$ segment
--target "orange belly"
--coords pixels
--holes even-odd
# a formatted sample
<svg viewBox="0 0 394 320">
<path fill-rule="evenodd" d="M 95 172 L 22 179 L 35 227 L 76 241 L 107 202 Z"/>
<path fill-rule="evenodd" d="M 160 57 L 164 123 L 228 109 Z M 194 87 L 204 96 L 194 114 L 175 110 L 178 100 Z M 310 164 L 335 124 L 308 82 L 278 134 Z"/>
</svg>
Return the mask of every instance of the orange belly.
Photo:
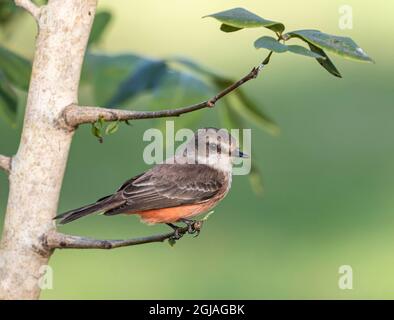
<svg viewBox="0 0 394 320">
<path fill-rule="evenodd" d="M 190 218 L 199 214 L 207 211 L 213 207 L 213 203 L 211 201 L 202 204 L 190 205 L 159 209 L 142 211 L 140 212 L 135 212 L 131 213 L 140 215 L 142 221 L 149 224 L 162 223 L 174 223 L 183 218 Z"/>
</svg>

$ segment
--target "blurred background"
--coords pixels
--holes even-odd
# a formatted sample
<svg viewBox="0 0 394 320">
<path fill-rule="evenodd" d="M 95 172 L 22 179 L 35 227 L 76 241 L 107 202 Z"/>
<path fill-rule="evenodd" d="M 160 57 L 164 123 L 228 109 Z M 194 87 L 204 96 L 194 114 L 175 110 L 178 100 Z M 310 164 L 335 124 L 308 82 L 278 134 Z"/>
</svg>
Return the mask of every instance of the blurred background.
<svg viewBox="0 0 394 320">
<path fill-rule="evenodd" d="M 204 15 L 240 6 L 267 18 L 285 23 L 288 30 L 313 28 L 334 34 L 350 36 L 375 60 L 377 64 L 361 64 L 332 57 L 343 76 L 341 80 L 330 75 L 312 59 L 290 55 L 274 55 L 270 64 L 257 79 L 244 85 L 245 93 L 279 125 L 281 133 L 275 137 L 261 130 L 252 122 L 244 125 L 251 128 L 253 160 L 263 176 L 263 193 L 257 194 L 253 191 L 246 176 L 234 176 L 231 192 L 210 217 L 198 238 L 186 236 L 173 247 L 164 242 L 108 251 L 92 250 L 57 250 L 50 261 L 54 274 L 53 290 L 43 290 L 42 299 L 296 299 L 313 299 L 394 298 L 394 121 L 393 63 L 394 43 L 392 39 L 394 3 L 382 0 L 372 2 L 347 0 L 346 5 L 353 7 L 353 30 L 341 30 L 338 25 L 342 1 L 333 0 L 269 1 L 190 0 L 146 1 L 100 0 L 99 9 L 111 12 L 112 18 L 100 42 L 91 51 L 96 54 L 131 53 L 156 59 L 178 56 L 188 57 L 232 79 L 241 78 L 268 53 L 253 48 L 253 41 L 263 35 L 270 35 L 270 31 L 260 28 L 228 34 L 221 32 L 213 19 L 200 19 Z M 92 135 L 90 126 L 83 126 L 75 133 L 60 200 L 59 213 L 83 205 L 112 192 L 127 179 L 147 169 L 141 157 L 146 143 L 142 141 L 143 132 L 152 126 L 161 127 L 165 120 L 132 121 L 132 126 L 121 125 L 117 133 L 104 138 L 102 145 Z M 101 238 L 130 238 L 168 231 L 168 226 L 147 226 L 140 223 L 137 217 L 123 216 L 92 216 L 59 228 L 62 232 Z M 2 32 L 0 39 L 2 45 L 28 58 L 33 56 L 36 30 L 33 20 L 22 12 L 22 18 Z M 10 155 L 17 151 L 23 108 L 18 111 L 18 123 L 13 127 L 0 118 L 0 153 Z M 220 125 L 215 111 L 203 110 L 196 122 L 181 124 L 192 128 Z M 338 286 L 340 265 L 350 265 L 353 270 L 353 290 L 341 290 Z M 8 189 L 6 176 L 0 171 L 0 230 L 3 222 Z M 90 103 L 90 88 L 81 84 L 81 103 Z M 148 100 L 141 99 L 131 105 L 149 110 Z M 151 103 L 157 106 L 172 107 L 164 97 Z M 105 73 L 102 74 L 102 87 L 106 87 Z M 219 102 L 217 108 L 225 105 Z"/>
</svg>

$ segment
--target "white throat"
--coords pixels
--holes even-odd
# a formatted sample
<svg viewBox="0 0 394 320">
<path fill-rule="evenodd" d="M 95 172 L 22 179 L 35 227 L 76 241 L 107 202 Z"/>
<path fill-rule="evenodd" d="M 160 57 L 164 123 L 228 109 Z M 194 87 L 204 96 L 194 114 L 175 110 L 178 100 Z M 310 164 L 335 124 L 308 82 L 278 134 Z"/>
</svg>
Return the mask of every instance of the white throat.
<svg viewBox="0 0 394 320">
<path fill-rule="evenodd" d="M 208 157 L 202 156 L 197 156 L 197 162 L 195 157 L 180 155 L 176 155 L 169 158 L 164 161 L 164 163 L 171 164 L 175 163 L 180 164 L 203 164 L 215 169 L 231 175 L 232 171 L 232 161 L 230 156 L 224 155 L 220 156 L 214 154 Z"/>
<path fill-rule="evenodd" d="M 209 166 L 217 170 L 219 170 L 226 173 L 231 173 L 232 171 L 232 162 L 230 157 L 228 156 L 223 156 L 211 155 L 213 156 L 204 157 L 198 156 L 197 159 L 197 163 L 200 164 L 204 164 Z"/>
</svg>

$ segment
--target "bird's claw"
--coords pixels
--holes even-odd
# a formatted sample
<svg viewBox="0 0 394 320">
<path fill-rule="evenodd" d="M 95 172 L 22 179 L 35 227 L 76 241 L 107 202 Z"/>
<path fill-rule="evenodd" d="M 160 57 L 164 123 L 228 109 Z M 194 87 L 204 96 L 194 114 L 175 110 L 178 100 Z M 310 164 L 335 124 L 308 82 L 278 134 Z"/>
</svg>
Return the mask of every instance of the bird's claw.
<svg viewBox="0 0 394 320">
<path fill-rule="evenodd" d="M 196 221 L 195 223 L 196 235 L 194 237 L 200 236 L 199 235 L 201 231 L 201 229 L 203 225 L 204 221 L 200 220 L 202 221 Z"/>
<path fill-rule="evenodd" d="M 203 223 L 203 221 L 199 221 L 186 219 L 182 219 L 178 221 L 185 223 L 187 227 L 187 228 L 186 232 L 185 229 L 173 224 L 169 223 L 167 223 L 174 231 L 173 235 L 171 237 L 172 240 L 178 240 L 183 237 L 184 234 L 186 233 L 190 234 L 194 234 L 194 237 L 196 237 L 200 234 Z"/>
<path fill-rule="evenodd" d="M 176 240 L 178 240 L 182 238 L 183 234 L 183 233 L 180 232 L 180 229 L 182 228 L 178 228 L 174 230 L 174 234 L 171 237 L 171 239 Z"/>
<path fill-rule="evenodd" d="M 203 223 L 203 221 L 192 221 L 192 223 L 188 224 L 188 233 L 191 234 L 195 234 L 194 237 L 196 237 L 200 234 Z"/>
<path fill-rule="evenodd" d="M 196 231 L 194 228 L 193 224 L 189 224 L 187 225 L 188 229 L 187 232 L 190 234 L 194 234 Z"/>
<path fill-rule="evenodd" d="M 171 227 L 174 231 L 172 236 L 169 238 L 172 240 L 179 240 L 184 234 L 184 232 L 181 232 L 182 228 L 176 225 L 171 223 L 167 223 L 167 225 Z"/>
<path fill-rule="evenodd" d="M 193 220 L 189 219 L 182 219 L 178 220 L 186 224 L 188 228 L 188 232 L 189 234 L 193 234 L 200 230 L 202 226 L 202 221 Z"/>
</svg>

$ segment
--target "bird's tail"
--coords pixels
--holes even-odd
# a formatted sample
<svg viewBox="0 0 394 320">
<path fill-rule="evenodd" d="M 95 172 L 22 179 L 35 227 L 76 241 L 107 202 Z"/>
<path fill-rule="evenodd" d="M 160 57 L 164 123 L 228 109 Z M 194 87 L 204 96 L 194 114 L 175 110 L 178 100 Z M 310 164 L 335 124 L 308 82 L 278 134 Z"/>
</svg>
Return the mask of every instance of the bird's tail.
<svg viewBox="0 0 394 320">
<path fill-rule="evenodd" d="M 56 216 L 54 219 L 61 219 L 59 223 L 61 224 L 65 224 L 73 221 L 96 212 L 100 212 L 108 210 L 120 205 L 119 201 L 116 201 L 113 196 L 108 196 L 98 200 L 98 201 L 92 204 L 88 205 L 75 209 L 66 212 Z"/>
</svg>

